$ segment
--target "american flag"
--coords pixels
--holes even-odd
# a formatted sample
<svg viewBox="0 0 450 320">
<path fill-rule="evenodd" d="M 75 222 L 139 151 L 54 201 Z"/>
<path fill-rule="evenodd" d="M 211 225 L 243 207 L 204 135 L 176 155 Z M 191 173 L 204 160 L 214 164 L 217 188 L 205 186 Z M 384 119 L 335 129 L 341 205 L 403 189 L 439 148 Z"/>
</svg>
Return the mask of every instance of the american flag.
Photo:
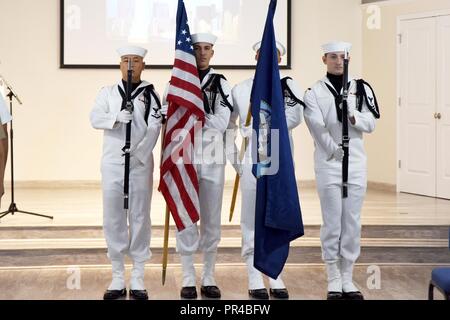
<svg viewBox="0 0 450 320">
<path fill-rule="evenodd" d="M 198 130 L 202 129 L 205 115 L 203 105 L 203 97 L 193 49 L 192 41 L 187 19 L 187 15 L 183 0 L 178 0 L 175 54 L 175 60 L 168 92 L 167 99 L 169 105 L 166 131 L 164 139 L 163 154 L 163 159 L 161 167 L 161 176 L 159 188 L 162 193 L 171 212 L 178 230 L 180 231 L 199 221 L 200 206 L 199 201 L 199 184 L 196 169 L 193 163 L 194 147 L 194 137 Z"/>
</svg>

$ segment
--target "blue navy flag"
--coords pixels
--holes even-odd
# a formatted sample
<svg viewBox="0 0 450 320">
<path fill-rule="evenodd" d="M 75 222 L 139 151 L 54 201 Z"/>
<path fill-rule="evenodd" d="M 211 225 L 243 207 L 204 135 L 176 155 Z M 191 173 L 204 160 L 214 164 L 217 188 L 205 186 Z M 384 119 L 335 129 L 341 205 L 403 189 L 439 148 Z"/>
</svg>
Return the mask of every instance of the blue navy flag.
<svg viewBox="0 0 450 320">
<path fill-rule="evenodd" d="M 288 131 L 285 113 L 284 99 L 281 84 L 273 20 L 276 10 L 277 0 L 271 0 L 254 80 L 251 98 L 253 126 L 257 141 L 254 145 L 258 150 L 253 152 L 253 173 L 257 179 L 257 187 L 255 217 L 255 234 L 254 267 L 275 280 L 281 272 L 288 257 L 290 242 L 304 234 L 303 225 Z"/>
</svg>

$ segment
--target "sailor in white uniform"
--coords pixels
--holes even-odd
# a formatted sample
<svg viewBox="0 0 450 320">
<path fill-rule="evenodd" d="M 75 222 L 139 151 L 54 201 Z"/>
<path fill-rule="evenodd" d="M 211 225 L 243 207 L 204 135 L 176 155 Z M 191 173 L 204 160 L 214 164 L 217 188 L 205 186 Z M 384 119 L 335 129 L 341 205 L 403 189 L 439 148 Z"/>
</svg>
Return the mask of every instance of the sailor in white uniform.
<svg viewBox="0 0 450 320">
<path fill-rule="evenodd" d="M 224 137 L 232 110 L 231 88 L 224 76 L 216 72 L 210 65 L 211 59 L 214 55 L 214 45 L 217 39 L 215 35 L 207 33 L 192 34 L 192 42 L 202 89 L 206 118 L 202 133 L 200 153 L 200 157 L 195 158 L 199 187 L 200 217 L 200 227 L 195 224 L 177 233 L 177 250 L 181 258 L 183 273 L 182 289 L 179 295 L 185 299 L 197 299 L 196 280 L 196 274 L 194 266 L 194 254 L 198 251 L 203 252 L 203 268 L 201 278 L 201 294 L 209 298 L 221 298 L 221 292 L 215 280 L 215 268 L 217 252 L 217 248 L 221 238 L 221 213 L 224 183 L 224 176 L 226 160 L 224 149 Z"/>
<path fill-rule="evenodd" d="M 251 91 L 253 84 L 253 77 L 238 84 L 233 88 L 232 93 L 234 110 L 231 116 L 229 128 L 235 130 L 239 127 L 243 139 L 248 138 L 249 142 L 242 164 L 237 158 L 237 148 L 226 148 L 230 151 L 227 155 L 237 172 L 241 177 L 241 191 L 242 195 L 241 214 L 242 256 L 247 265 L 248 277 L 248 288 L 250 297 L 256 299 L 269 299 L 269 294 L 265 287 L 262 274 L 254 266 L 254 244 L 255 222 L 256 180 L 252 172 L 252 158 L 251 154 L 252 144 L 252 124 L 246 126 L 246 120 L 249 112 Z M 303 117 L 303 92 L 292 78 L 288 77 L 281 78 L 282 86 L 285 99 L 285 109 L 287 125 L 288 126 L 291 149 L 293 149 L 292 130 L 301 124 Z M 269 278 L 270 293 L 273 297 L 285 299 L 289 297 L 288 291 L 280 275 L 277 280 Z M 281 57 L 285 55 L 286 51 L 285 47 L 279 42 L 277 42 L 277 47 L 279 54 L 279 62 L 281 62 Z M 256 52 L 255 60 L 258 60 L 259 52 L 261 43 L 259 42 L 252 47 Z"/>
<path fill-rule="evenodd" d="M 324 53 L 323 61 L 327 68 L 327 75 L 312 86 L 305 94 L 305 120 L 315 143 L 315 151 L 314 156 L 317 187 L 320 198 L 323 222 L 321 229 L 322 255 L 327 268 L 328 278 L 328 292 L 327 299 L 363 299 L 363 295 L 354 284 L 352 278 L 354 264 L 360 253 L 360 215 L 366 191 L 367 177 L 366 155 L 363 142 L 363 134 L 374 132 L 376 121 L 380 116 L 376 97 L 370 85 L 363 80 L 349 76 L 348 116 L 350 144 L 349 142 L 348 198 L 342 198 L 342 169 L 344 152 L 341 145 L 342 141 L 342 125 L 341 98 L 343 82 L 343 63 L 345 52 L 349 52 L 351 44 L 343 42 L 331 42 L 323 46 Z"/>
<path fill-rule="evenodd" d="M 130 296 L 135 299 L 149 299 L 144 283 L 145 262 L 151 258 L 150 243 L 151 228 L 150 213 L 154 165 L 152 152 L 159 136 L 162 119 L 162 112 L 159 97 L 150 83 L 141 80 L 141 74 L 145 67 L 144 57 L 148 53 L 146 49 L 131 46 L 120 48 L 118 52 L 121 58 L 120 68 L 122 73 L 122 80 L 117 84 L 102 88 L 97 97 L 90 116 L 92 127 L 104 131 L 103 154 L 101 166 L 103 198 L 103 227 L 108 249 L 108 256 L 112 264 L 112 281 L 104 295 L 104 299 L 116 299 L 124 297 L 126 293 L 124 259 L 127 254 L 133 261 L 130 284 Z M 129 204 L 128 217 L 124 207 L 123 193 L 124 177 L 124 154 L 123 149 L 125 144 L 126 126 L 131 120 L 131 148 L 129 190 Z M 132 96 L 134 111 L 131 113 L 125 109 L 126 99 L 128 60 L 132 60 L 133 73 L 132 82 Z"/>
</svg>

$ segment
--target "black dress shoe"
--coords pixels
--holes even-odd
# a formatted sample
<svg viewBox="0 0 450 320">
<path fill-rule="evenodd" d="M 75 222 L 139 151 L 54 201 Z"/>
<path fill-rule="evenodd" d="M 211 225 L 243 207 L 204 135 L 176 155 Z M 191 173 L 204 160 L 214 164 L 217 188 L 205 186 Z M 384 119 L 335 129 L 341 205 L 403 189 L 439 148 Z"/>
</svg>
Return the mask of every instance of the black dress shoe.
<svg viewBox="0 0 450 320">
<path fill-rule="evenodd" d="M 104 300 L 115 300 L 126 297 L 127 292 L 126 289 L 121 289 L 123 290 L 106 290 L 103 297 Z"/>
<path fill-rule="evenodd" d="M 364 296 L 363 295 L 360 291 L 355 291 L 357 292 L 344 292 L 343 295 L 343 299 L 348 300 L 364 300 Z"/>
<path fill-rule="evenodd" d="M 197 292 L 196 287 L 182 287 L 180 294 L 181 298 L 186 299 L 196 299 L 197 297 Z"/>
<path fill-rule="evenodd" d="M 261 288 L 263 289 L 258 289 L 248 290 L 249 296 L 253 299 L 263 300 L 267 300 L 269 299 L 269 295 L 267 289 L 265 288 Z"/>
<path fill-rule="evenodd" d="M 221 293 L 220 289 L 216 286 L 201 286 L 201 294 L 208 298 L 214 298 L 216 299 L 221 297 Z"/>
<path fill-rule="evenodd" d="M 334 292 L 332 291 L 327 293 L 327 300 L 342 300 L 343 298 L 343 293 L 341 292 Z"/>
<path fill-rule="evenodd" d="M 130 288 L 130 298 L 136 300 L 148 300 L 148 295 L 147 290 L 131 290 Z"/>
<path fill-rule="evenodd" d="M 281 289 L 270 289 L 270 294 L 273 298 L 280 299 L 289 299 L 289 294 L 287 289 L 285 288 Z"/>
</svg>

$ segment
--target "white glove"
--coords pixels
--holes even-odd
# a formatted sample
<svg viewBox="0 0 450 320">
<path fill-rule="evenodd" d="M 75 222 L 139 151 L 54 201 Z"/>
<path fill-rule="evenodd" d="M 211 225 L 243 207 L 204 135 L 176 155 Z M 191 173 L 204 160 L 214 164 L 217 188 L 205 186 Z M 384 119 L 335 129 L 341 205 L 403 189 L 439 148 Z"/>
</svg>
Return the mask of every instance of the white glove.
<svg viewBox="0 0 450 320">
<path fill-rule="evenodd" d="M 244 126 L 240 128 L 240 131 L 243 138 L 250 138 L 252 137 L 252 133 L 253 129 L 252 126 Z"/>
<path fill-rule="evenodd" d="M 242 164 L 236 163 L 235 164 L 234 162 L 233 167 L 238 175 L 241 177 L 243 173 L 243 168 Z"/>
<path fill-rule="evenodd" d="M 328 161 L 332 160 L 333 159 L 337 161 L 342 162 L 344 157 L 344 149 L 343 151 L 342 147 L 340 147 L 334 151 L 332 155 Z"/>
<path fill-rule="evenodd" d="M 117 116 L 116 122 L 118 122 L 122 123 L 127 124 L 131 121 L 132 121 L 133 117 L 132 113 L 131 113 L 125 109 L 124 109 L 120 111 L 120 112 Z"/>
<path fill-rule="evenodd" d="M 168 109 L 168 105 L 162 105 L 161 109 L 160 111 L 162 116 L 167 117 Z"/>
</svg>

